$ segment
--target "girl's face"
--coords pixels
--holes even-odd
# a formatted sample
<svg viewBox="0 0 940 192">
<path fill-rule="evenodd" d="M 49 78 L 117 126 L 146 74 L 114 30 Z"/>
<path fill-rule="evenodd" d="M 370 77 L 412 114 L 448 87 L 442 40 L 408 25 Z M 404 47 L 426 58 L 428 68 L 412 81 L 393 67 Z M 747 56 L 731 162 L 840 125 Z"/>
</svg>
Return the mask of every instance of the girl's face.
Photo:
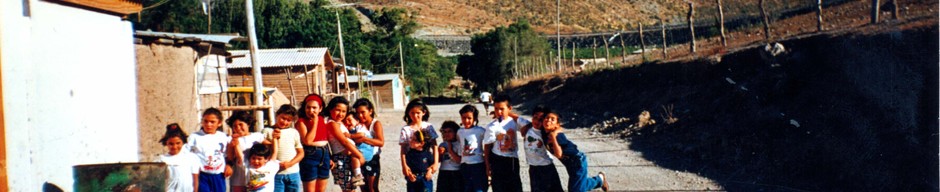
<svg viewBox="0 0 940 192">
<path fill-rule="evenodd" d="M 175 155 L 179 154 L 183 145 L 183 140 L 179 137 L 172 137 L 168 139 L 167 138 L 165 145 L 168 150 L 169 155 Z"/>
<path fill-rule="evenodd" d="M 461 118 L 461 121 L 463 126 L 468 129 L 473 127 L 474 120 L 473 113 L 471 112 L 468 112 L 460 114 Z"/>
<path fill-rule="evenodd" d="M 443 140 L 448 141 L 456 141 L 456 131 L 453 129 L 442 129 L 441 131 L 443 139 Z"/>
<path fill-rule="evenodd" d="M 362 106 L 356 107 L 356 111 L 358 118 L 359 119 L 360 119 L 364 122 L 369 122 L 373 119 L 372 118 L 373 111 L 366 106 L 364 105 Z"/>
<path fill-rule="evenodd" d="M 347 128 L 352 129 L 353 127 L 358 125 L 358 122 L 353 115 L 347 115 L 343 121 L 343 122 Z"/>
<path fill-rule="evenodd" d="M 294 116 L 289 114 L 280 114 L 276 115 L 276 122 L 275 127 L 278 128 L 289 128 L 293 122 L 294 118 Z"/>
<path fill-rule="evenodd" d="M 422 109 L 421 107 L 411 107 L 407 112 L 412 124 L 418 124 L 423 121 L 422 120 L 425 113 Z"/>
<path fill-rule="evenodd" d="M 422 151 L 423 149 L 424 142 L 421 142 L 416 139 L 413 138 L 409 143 L 410 143 L 410 149 L 415 150 Z"/>
<path fill-rule="evenodd" d="M 306 113 L 308 117 L 314 117 L 318 115 L 321 111 L 322 110 L 321 106 L 322 107 L 319 102 L 311 101 L 309 101 L 303 110 L 305 110 L 304 112 Z"/>
<path fill-rule="evenodd" d="M 533 114 L 533 121 L 531 122 L 533 126 L 532 127 L 537 129 L 541 129 L 542 127 L 542 121 L 544 117 L 544 113 L 542 112 L 538 112 Z"/>
<path fill-rule="evenodd" d="M 220 119 L 217 115 L 212 114 L 208 114 L 203 116 L 202 125 L 203 131 L 206 133 L 210 134 L 214 134 L 218 129 L 221 124 L 221 120 Z"/>
<path fill-rule="evenodd" d="M 347 107 L 349 107 L 345 104 L 337 104 L 330 112 L 330 118 L 334 120 L 334 121 L 338 121 L 342 122 L 346 116 L 347 112 Z"/>
<path fill-rule="evenodd" d="M 558 118 L 557 114 L 551 113 L 547 115 L 546 114 L 543 120 L 543 126 L 545 130 L 551 131 L 558 128 L 559 127 Z"/>
<path fill-rule="evenodd" d="M 268 161 L 269 160 L 265 157 L 256 155 L 251 155 L 249 161 L 249 162 L 252 167 L 257 168 L 264 166 Z"/>
<path fill-rule="evenodd" d="M 249 126 L 246 122 L 238 120 L 236 120 L 233 125 L 232 129 L 233 135 L 243 136 L 248 134 L 249 132 Z"/>
</svg>

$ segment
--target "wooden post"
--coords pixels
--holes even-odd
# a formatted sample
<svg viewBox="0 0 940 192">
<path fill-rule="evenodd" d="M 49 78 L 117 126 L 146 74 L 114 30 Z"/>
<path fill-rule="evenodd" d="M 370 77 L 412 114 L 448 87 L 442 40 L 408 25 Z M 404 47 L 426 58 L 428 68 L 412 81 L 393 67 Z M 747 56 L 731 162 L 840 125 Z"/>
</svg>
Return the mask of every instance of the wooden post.
<svg viewBox="0 0 940 192">
<path fill-rule="evenodd" d="M 513 52 L 513 68 L 512 77 L 517 78 L 518 78 L 519 72 L 519 68 L 517 51 L 518 47 L 517 43 L 517 39 L 515 37 L 511 40 L 513 40 L 513 48 L 512 46 Z"/>
<path fill-rule="evenodd" d="M 764 39 L 769 41 L 771 37 L 770 33 L 769 24 L 769 20 L 765 10 L 764 4 L 764 0 L 759 0 L 759 8 L 763 23 L 764 29 L 763 27 L 765 37 L 766 38 Z"/>
<path fill-rule="evenodd" d="M 639 29 L 639 36 L 641 48 L 641 55 L 643 59 L 644 63 L 645 61 L 645 42 L 643 33 L 643 26 L 642 22 L 640 22 L 638 23 Z"/>
<path fill-rule="evenodd" d="M 625 33 L 621 33 L 621 36 L 619 37 L 622 51 L 622 61 L 621 65 L 625 65 L 627 63 L 626 59 L 627 55 L 627 48 L 625 47 L 624 38 Z"/>
<path fill-rule="evenodd" d="M 662 17 L 660 17 L 661 28 L 662 40 L 662 45 L 663 43 L 662 50 L 663 58 L 664 60 L 668 58 L 667 53 L 667 43 L 666 36 L 665 23 Z"/>
<path fill-rule="evenodd" d="M 573 40 L 572 43 L 572 66 L 572 70 L 575 70 L 577 57 L 576 53 L 577 47 L 575 42 Z"/>
<path fill-rule="evenodd" d="M 900 9 L 898 1 L 901 1 L 899 0 L 891 0 L 892 6 L 894 7 L 892 15 L 894 20 L 897 20 L 901 18 L 899 15 L 899 9 Z"/>
<path fill-rule="evenodd" d="M 718 21 L 720 33 L 720 37 L 722 45 L 723 46 L 727 46 L 727 43 L 725 31 L 724 21 L 723 6 L 721 0 L 716 0 L 717 5 L 718 9 Z"/>
<path fill-rule="evenodd" d="M 880 5 L 880 1 L 878 0 L 872 0 L 871 13 L 871 24 L 875 24 L 879 21 Z"/>
<path fill-rule="evenodd" d="M 550 50 L 548 57 L 548 59 L 549 57 L 548 62 L 549 60 L 548 65 L 555 66 L 554 59 L 553 60 L 554 53 L 551 51 Z"/>
<path fill-rule="evenodd" d="M 249 49 L 252 66 L 253 86 L 254 90 L 253 91 L 254 96 L 252 106 L 260 106 L 264 104 L 264 101 L 261 66 L 258 60 L 258 48 L 257 37 L 255 33 L 255 25 L 253 8 L 253 4 L 252 0 L 245 0 L 245 7 L 247 31 L 249 39 Z M 255 124 L 256 127 L 264 127 L 263 123 L 264 115 L 262 111 L 254 111 L 254 116 L 257 121 Z"/>
<path fill-rule="evenodd" d="M 562 67 L 562 62 L 564 59 L 562 56 L 563 51 L 564 47 L 562 42 L 560 38 L 560 0 L 556 0 L 556 37 L 557 45 L 558 57 L 557 70 L 560 71 Z"/>
<path fill-rule="evenodd" d="M 597 47 L 596 38 L 592 38 L 593 40 L 592 50 L 593 56 L 592 61 L 592 65 L 596 68 L 598 63 L 597 62 Z"/>
<path fill-rule="evenodd" d="M 307 93 L 308 95 L 312 93 L 313 92 L 311 87 L 310 84 L 311 83 L 310 80 L 309 76 L 312 74 L 309 72 L 308 65 L 304 65 L 304 72 L 305 82 L 307 90 Z"/>
<path fill-rule="evenodd" d="M 565 58 L 563 56 L 564 53 L 566 53 L 565 47 L 564 43 L 560 42 L 559 42 L 560 44 L 558 45 L 560 48 L 559 54 L 558 52 L 559 58 L 557 67 L 557 71 L 559 72 L 563 70 L 563 63 L 565 60 Z"/>
<path fill-rule="evenodd" d="M 347 69 L 346 68 L 348 63 L 345 59 L 344 48 L 343 40 L 342 29 L 341 21 L 337 10 L 335 13 L 337 20 L 337 25 L 338 39 L 340 51 L 340 54 L 343 65 L 343 72 L 345 84 L 346 93 L 345 95 L 347 99 L 351 97 L 350 94 L 350 89 L 349 85 Z M 337 83 L 337 87 L 339 87 L 338 85 Z"/>
<path fill-rule="evenodd" d="M 5 140 L 5 120 L 4 114 L 5 112 L 3 104 L 3 94 L 2 83 L 0 83 L 0 138 L 4 138 L 4 139 L 0 139 L 0 190 L 5 191 L 9 190 L 8 178 L 7 174 L 8 172 L 7 167 L 8 167 L 6 150 L 7 146 Z M 0 73 L 0 79 L 2 79 L 2 73 Z"/>
<path fill-rule="evenodd" d="M 694 19 L 694 4 L 690 2 L 688 4 L 689 10 L 687 18 L 691 37 L 690 44 L 690 53 L 695 53 L 696 51 L 695 40 Z"/>
<path fill-rule="evenodd" d="M 362 92 L 363 83 L 364 83 L 362 71 L 360 63 L 357 62 L 357 74 L 358 78 L 357 85 L 357 91 L 360 99 L 361 97 L 362 99 Z"/>
<path fill-rule="evenodd" d="M 605 38 L 601 40 L 604 40 L 605 50 L 605 57 L 607 66 L 611 66 L 612 65 L 610 60 L 610 56 L 608 40 Z"/>
<path fill-rule="evenodd" d="M 287 80 L 288 80 L 291 97 L 290 99 L 291 99 L 290 103 L 291 105 L 295 105 L 296 98 L 296 94 L 294 92 L 294 87 L 292 82 L 293 76 L 292 78 L 291 67 L 285 67 L 285 71 L 287 72 Z"/>
<path fill-rule="evenodd" d="M 817 7 L 816 13 L 817 19 L 817 31 L 819 32 L 823 31 L 823 27 L 822 8 L 822 0 L 818 0 L 816 1 Z"/>
</svg>

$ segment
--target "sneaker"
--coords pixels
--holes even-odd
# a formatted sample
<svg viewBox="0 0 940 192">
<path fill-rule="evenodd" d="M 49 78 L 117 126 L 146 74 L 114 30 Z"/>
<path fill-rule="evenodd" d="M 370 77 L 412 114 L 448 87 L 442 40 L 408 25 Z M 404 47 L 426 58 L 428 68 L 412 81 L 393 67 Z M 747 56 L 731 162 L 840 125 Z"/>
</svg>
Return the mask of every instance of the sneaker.
<svg viewBox="0 0 940 192">
<path fill-rule="evenodd" d="M 603 184 L 601 187 L 601 189 L 605 192 L 607 192 L 609 189 L 608 181 L 606 175 L 602 170 L 600 173 L 599 171 L 599 175 L 602 180 Z"/>
<path fill-rule="evenodd" d="M 354 186 L 361 186 L 365 184 L 364 181 L 364 177 L 360 174 L 359 174 L 355 176 L 350 180 L 352 181 Z"/>
</svg>

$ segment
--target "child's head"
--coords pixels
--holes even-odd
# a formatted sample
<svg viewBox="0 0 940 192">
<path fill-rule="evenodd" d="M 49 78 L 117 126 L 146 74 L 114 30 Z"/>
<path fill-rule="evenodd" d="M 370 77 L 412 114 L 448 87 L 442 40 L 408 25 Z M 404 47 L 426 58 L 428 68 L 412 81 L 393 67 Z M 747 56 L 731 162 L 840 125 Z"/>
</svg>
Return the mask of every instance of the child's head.
<svg viewBox="0 0 940 192">
<path fill-rule="evenodd" d="M 208 108 L 203 112 L 201 125 L 204 132 L 209 134 L 213 134 L 217 131 L 222 131 L 221 127 L 222 118 L 222 114 L 220 110 L 216 108 Z"/>
<path fill-rule="evenodd" d="M 449 142 L 457 141 L 456 131 L 461 127 L 455 122 L 453 121 L 444 121 L 440 129 L 441 135 L 442 133 L 443 140 Z"/>
<path fill-rule="evenodd" d="M 547 112 L 550 112 L 550 109 L 545 106 L 540 104 L 536 106 L 533 110 L 532 121 L 533 128 L 540 129 L 541 129 L 542 125 L 542 120 Z"/>
<path fill-rule="evenodd" d="M 177 123 L 173 123 L 166 126 L 166 131 L 163 137 L 158 141 L 166 147 L 167 147 L 169 155 L 174 155 L 178 154 L 181 150 L 182 146 L 186 143 L 187 139 L 187 135 L 180 127 Z"/>
<path fill-rule="evenodd" d="M 276 112 L 276 119 L 275 128 L 289 128 L 294 121 L 295 120 L 295 116 L 297 113 L 296 109 L 292 106 L 288 104 L 283 104 Z"/>
<path fill-rule="evenodd" d="M 423 103 L 421 99 L 413 99 L 407 104 L 406 108 L 405 115 L 403 119 L 406 123 L 410 125 L 419 123 L 423 121 L 427 121 L 429 117 L 429 111 L 427 106 Z"/>
<path fill-rule="evenodd" d="M 510 97 L 507 95 L 503 94 L 499 94 L 494 97 L 494 114 L 498 117 L 508 117 L 512 109 L 512 107 L 510 103 Z"/>
<path fill-rule="evenodd" d="M 357 114 L 357 118 L 362 121 L 370 120 L 374 118 L 375 117 L 374 110 L 374 106 L 372 102 L 368 99 L 364 98 L 359 98 L 361 99 L 358 99 L 354 102 L 353 107 Z"/>
<path fill-rule="evenodd" d="M 331 99 L 325 110 L 321 115 L 328 116 L 331 120 L 341 122 L 343 121 L 347 114 L 347 110 L 349 105 L 349 101 L 345 97 L 339 96 Z"/>
<path fill-rule="evenodd" d="M 355 110 L 351 110 L 349 111 L 348 111 L 343 122 L 345 126 L 349 129 L 352 129 L 359 124 L 358 120 L 356 118 L 357 114 Z"/>
<path fill-rule="evenodd" d="M 256 143 L 250 148 L 248 152 L 249 162 L 252 167 L 261 167 L 265 165 L 270 159 L 272 151 L 267 145 L 260 143 Z"/>
<path fill-rule="evenodd" d="M 547 131 L 552 131 L 552 130 L 560 128 L 559 116 L 556 112 L 548 111 L 550 112 L 546 112 L 544 117 L 542 120 L 542 127 Z"/>
<path fill-rule="evenodd" d="M 466 128 L 471 128 L 477 125 L 479 121 L 478 120 L 478 116 L 479 112 L 475 106 L 469 104 L 464 106 L 459 110 L 460 118 L 461 116 L 461 121 L 465 129 Z"/>
<path fill-rule="evenodd" d="M 246 135 L 251 132 L 254 128 L 256 121 L 253 114 L 249 111 L 235 111 L 226 121 L 227 125 L 232 128 L 232 135 Z"/>
<path fill-rule="evenodd" d="M 430 136 L 426 133 L 420 130 L 414 132 L 409 144 L 410 149 L 414 150 L 423 151 L 426 143 L 430 140 Z"/>
<path fill-rule="evenodd" d="M 324 104 L 323 98 L 316 94 L 310 94 L 306 96 L 299 109 L 298 116 L 301 118 L 308 119 L 316 117 L 320 113 L 323 108 Z"/>
</svg>

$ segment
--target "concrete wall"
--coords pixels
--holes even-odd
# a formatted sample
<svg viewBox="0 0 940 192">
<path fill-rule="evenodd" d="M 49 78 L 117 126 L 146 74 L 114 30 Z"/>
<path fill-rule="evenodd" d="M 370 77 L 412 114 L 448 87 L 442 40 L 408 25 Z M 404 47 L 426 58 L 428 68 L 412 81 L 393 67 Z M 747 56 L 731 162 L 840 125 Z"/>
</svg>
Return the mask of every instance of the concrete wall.
<svg viewBox="0 0 940 192">
<path fill-rule="evenodd" d="M 166 125 L 172 123 L 179 123 L 187 133 L 192 133 L 198 129 L 200 119 L 199 115 L 200 109 L 196 108 L 195 85 L 195 70 L 194 66 L 195 52 L 191 46 L 179 46 L 159 44 L 151 44 L 143 45 L 137 44 L 135 48 L 137 57 L 137 82 L 138 100 L 140 161 L 154 161 L 158 159 L 158 155 L 164 152 L 163 146 L 156 141 L 164 134 Z"/>
<path fill-rule="evenodd" d="M 134 162 L 138 160 L 137 113 L 135 63 L 131 23 L 115 16 L 45 1 L 26 0 L 22 1 L 0 1 L 0 48 L 1 54 L 4 122 L 7 157 L 7 172 L 10 191 L 41 191 L 43 183 L 50 183 L 70 192 L 73 184 L 72 165 L 119 162 Z"/>
</svg>

